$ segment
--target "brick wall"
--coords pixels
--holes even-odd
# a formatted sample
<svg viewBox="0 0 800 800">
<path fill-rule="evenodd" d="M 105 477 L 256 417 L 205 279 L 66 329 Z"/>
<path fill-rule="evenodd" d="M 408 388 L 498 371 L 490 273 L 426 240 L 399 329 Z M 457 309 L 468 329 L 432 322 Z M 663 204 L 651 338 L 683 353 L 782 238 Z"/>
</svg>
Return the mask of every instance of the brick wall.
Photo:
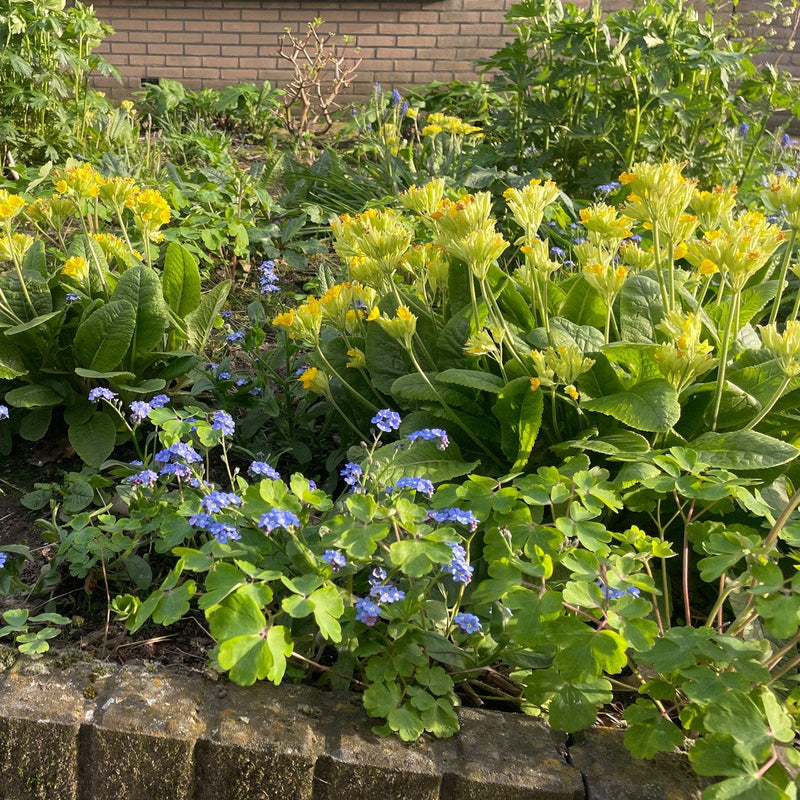
<svg viewBox="0 0 800 800">
<path fill-rule="evenodd" d="M 407 88 L 432 81 L 468 80 L 476 77 L 474 62 L 495 52 L 512 36 L 511 26 L 505 24 L 505 15 L 514 0 L 326 0 L 291 3 L 286 0 L 94 0 L 97 15 L 117 30 L 98 50 L 120 69 L 123 84 L 99 77 L 94 84 L 118 98 L 141 88 L 141 78 L 171 78 L 195 88 L 202 86 L 218 88 L 235 83 L 268 81 L 280 86 L 289 76 L 286 65 L 277 57 L 278 37 L 287 29 L 301 34 L 315 16 L 326 20 L 325 30 L 353 37 L 363 60 L 350 93 L 365 96 L 376 81 L 388 88 Z M 800 54 L 782 54 L 780 66 L 800 76 Z M 610 12 L 630 4 L 631 0 L 604 0 L 603 8 Z M 775 42 L 784 43 L 793 29 L 776 27 Z M 757 9 L 764 0 L 740 0 L 740 10 Z M 577 0 L 577 5 L 585 5 L 589 0 Z"/>
<path fill-rule="evenodd" d="M 94 0 L 97 16 L 112 25 L 116 32 L 97 50 L 120 69 L 123 87 L 107 79 L 97 79 L 94 84 L 118 96 L 140 88 L 142 78 L 174 78 L 190 86 L 220 87 L 243 81 L 282 83 L 289 73 L 276 55 L 279 36 L 287 29 L 300 34 L 314 17 L 325 19 L 324 29 L 353 37 L 363 59 L 352 91 L 365 95 L 375 81 L 387 87 L 410 87 L 435 80 L 474 79 L 474 60 L 497 51 L 511 36 L 504 19 L 512 0 L 454 0 L 382 2 L 313 0 L 297 4 L 273 0 Z"/>
</svg>

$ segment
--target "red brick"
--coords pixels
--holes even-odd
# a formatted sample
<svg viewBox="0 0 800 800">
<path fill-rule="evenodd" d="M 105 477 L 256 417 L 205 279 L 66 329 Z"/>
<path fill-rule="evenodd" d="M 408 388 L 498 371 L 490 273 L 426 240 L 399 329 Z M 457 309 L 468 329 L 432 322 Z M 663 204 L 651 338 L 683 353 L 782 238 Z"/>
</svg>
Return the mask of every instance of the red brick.
<svg viewBox="0 0 800 800">
<path fill-rule="evenodd" d="M 148 54 L 179 55 L 183 55 L 184 51 L 183 45 L 179 44 L 163 44 L 153 43 L 147 45 L 147 50 Z"/>
<path fill-rule="evenodd" d="M 184 70 L 184 77 L 188 78 L 211 79 L 219 79 L 219 70 L 205 67 L 201 67 L 199 68 L 188 68 Z"/>
<path fill-rule="evenodd" d="M 221 23 L 217 22 L 195 21 L 188 21 L 184 23 L 184 30 L 189 31 L 195 31 L 204 33 L 215 32 L 221 32 Z"/>
</svg>

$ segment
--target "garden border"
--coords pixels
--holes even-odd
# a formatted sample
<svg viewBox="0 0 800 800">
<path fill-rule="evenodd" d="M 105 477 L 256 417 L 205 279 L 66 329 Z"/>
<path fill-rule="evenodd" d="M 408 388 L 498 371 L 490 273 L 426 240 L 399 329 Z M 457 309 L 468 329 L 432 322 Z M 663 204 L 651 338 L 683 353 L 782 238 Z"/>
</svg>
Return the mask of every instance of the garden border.
<svg viewBox="0 0 800 800">
<path fill-rule="evenodd" d="M 634 760 L 624 749 L 620 732 L 595 728 L 568 738 L 534 717 L 460 708 L 461 733 L 450 739 L 403 744 L 398 738 L 377 739 L 356 695 L 325 692 L 306 686 L 260 684 L 247 688 L 197 675 L 178 674 L 158 664 L 115 665 L 94 661 L 51 656 L 35 661 L 4 648 L 0 654 L 0 800 L 224 800 L 255 799 L 308 800 L 385 798 L 389 800 L 685 800 L 699 797 L 702 785 L 683 756 L 662 754 L 647 762 Z"/>
</svg>

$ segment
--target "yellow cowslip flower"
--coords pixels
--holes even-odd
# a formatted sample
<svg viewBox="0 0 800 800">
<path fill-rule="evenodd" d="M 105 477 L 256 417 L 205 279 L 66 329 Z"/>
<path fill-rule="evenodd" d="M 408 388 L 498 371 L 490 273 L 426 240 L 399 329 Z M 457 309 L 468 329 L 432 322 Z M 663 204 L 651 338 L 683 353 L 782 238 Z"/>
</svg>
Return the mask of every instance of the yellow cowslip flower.
<svg viewBox="0 0 800 800">
<path fill-rule="evenodd" d="M 120 108 L 126 113 L 131 111 L 134 107 L 133 101 L 129 100 L 123 100 L 120 105 Z"/>
<path fill-rule="evenodd" d="M 763 345 L 777 361 L 783 374 L 788 378 L 793 378 L 800 374 L 800 321 L 788 321 L 782 334 L 778 332 L 775 323 L 757 327 L 759 328 Z"/>
<path fill-rule="evenodd" d="M 69 200 L 54 194 L 51 198 L 40 197 L 35 199 L 25 210 L 25 216 L 37 226 L 44 229 L 61 230 L 67 220 L 75 214 L 75 205 Z"/>
<path fill-rule="evenodd" d="M 294 339 L 295 337 L 293 330 L 295 319 L 295 312 L 293 308 L 288 311 L 280 314 L 273 318 L 272 323 L 273 325 L 285 328 L 289 333 L 290 338 Z"/>
<path fill-rule="evenodd" d="M 623 240 L 631 236 L 632 232 L 630 228 L 631 220 L 624 216 L 620 216 L 616 209 L 604 203 L 595 203 L 580 211 L 581 222 L 587 230 L 587 241 L 591 244 L 601 247 L 608 251 L 615 251 Z"/>
<path fill-rule="evenodd" d="M 684 165 L 675 161 L 668 161 L 661 164 L 640 163 L 635 165 L 632 173 L 623 173 L 620 177 L 620 182 L 630 184 L 632 193 L 622 210 L 625 216 L 652 225 L 657 225 L 661 233 L 675 243 L 687 237 L 686 229 L 688 220 L 682 217 L 693 196 L 696 182 L 688 180 L 681 174 Z"/>
<path fill-rule="evenodd" d="M 412 119 L 417 119 L 419 109 L 410 107 L 406 110 L 405 117 Z"/>
<path fill-rule="evenodd" d="M 718 267 L 714 262 L 707 258 L 699 264 L 698 270 L 701 275 L 705 276 L 713 274 L 718 271 Z"/>
<path fill-rule="evenodd" d="M 108 261 L 115 260 L 120 267 L 126 268 L 143 261 L 143 256 L 138 250 L 129 248 L 125 241 L 115 235 L 108 233 L 99 233 L 97 234 L 91 234 L 92 238 L 97 241 Z"/>
<path fill-rule="evenodd" d="M 717 363 L 712 354 L 713 349 L 707 340 L 702 339 L 702 324 L 699 316 L 693 313 L 686 314 L 677 308 L 666 314 L 657 327 L 670 339 L 665 343 L 661 344 L 659 349 L 654 355 L 661 373 L 679 392 L 686 388 L 697 376 L 713 368 Z"/>
<path fill-rule="evenodd" d="M 470 232 L 464 237 L 458 240 L 452 241 L 445 247 L 446 251 L 465 262 L 470 268 L 475 277 L 481 280 L 485 278 L 490 268 L 510 244 L 494 228 L 494 222 L 490 221 L 481 228 Z"/>
<path fill-rule="evenodd" d="M 350 368 L 362 368 L 366 367 L 367 363 L 366 357 L 362 350 L 358 348 L 352 348 L 347 350 L 347 355 L 351 358 L 345 365 Z"/>
<path fill-rule="evenodd" d="M 137 193 L 132 193 L 125 202 L 126 206 L 131 208 L 136 225 L 144 235 L 152 236 L 161 226 L 168 223 L 171 217 L 171 212 L 167 202 L 158 190 L 152 189 L 145 189 Z"/>
<path fill-rule="evenodd" d="M 20 195 L 10 194 L 6 189 L 0 189 L 0 221 L 8 221 L 19 215 L 28 204 Z"/>
<path fill-rule="evenodd" d="M 652 248 L 645 250 L 640 247 L 639 244 L 631 240 L 627 240 L 620 245 L 619 254 L 621 263 L 633 270 L 640 271 L 646 269 L 650 269 L 655 267 L 655 260 Z"/>
<path fill-rule="evenodd" d="M 574 385 L 570 384 L 564 387 L 564 393 L 570 397 L 573 401 L 578 401 L 580 394 Z"/>
<path fill-rule="evenodd" d="M 374 306 L 370 311 L 366 318 L 367 321 L 374 321 L 380 319 L 380 311 L 378 307 Z"/>
<path fill-rule="evenodd" d="M 457 117 L 437 112 L 430 113 L 426 120 L 426 127 L 422 130 L 422 135 L 434 135 L 437 133 L 444 132 L 456 135 L 467 135 L 480 133 L 480 128 L 470 125 Z M 426 129 L 432 129 L 431 133 L 426 134 Z"/>
<path fill-rule="evenodd" d="M 478 356 L 491 355 L 497 357 L 499 354 L 499 350 L 495 341 L 487 330 L 483 329 L 468 337 L 462 350 L 465 354 Z"/>
<path fill-rule="evenodd" d="M 474 195 L 470 194 L 465 195 L 454 201 L 444 198 L 439 204 L 437 208 L 431 215 L 433 222 L 436 243 L 446 249 L 449 242 L 455 241 L 467 236 L 470 232 L 483 228 L 490 219 L 492 204 L 491 194 L 487 192 L 481 192 Z"/>
<path fill-rule="evenodd" d="M 108 203 L 117 213 L 122 214 L 122 209 L 128 205 L 128 199 L 133 200 L 140 191 L 133 178 L 116 176 L 112 178 L 107 179 L 105 183 L 99 187 L 99 196 L 102 201 Z"/>
<path fill-rule="evenodd" d="M 0 260 L 19 262 L 34 242 L 34 238 L 28 234 L 20 233 L 15 233 L 10 236 L 4 236 L 0 237 Z"/>
<path fill-rule="evenodd" d="M 762 198 L 769 211 L 774 214 L 783 216 L 793 231 L 800 232 L 800 184 L 796 176 L 786 172 L 773 174 L 767 178 L 767 186 L 761 193 Z"/>
<path fill-rule="evenodd" d="M 541 386 L 541 380 L 535 377 L 530 377 L 530 391 L 534 391 L 538 390 Z"/>
<path fill-rule="evenodd" d="M 393 318 L 383 315 L 376 316 L 375 320 L 388 335 L 399 341 L 406 347 L 410 349 L 413 336 L 416 330 L 417 317 L 405 306 L 399 306 L 395 315 Z"/>
<path fill-rule="evenodd" d="M 595 363 L 593 359 L 585 358 L 576 345 L 573 344 L 557 348 L 549 347 L 544 351 L 532 350 L 531 355 L 536 369 L 537 375 L 543 386 L 551 386 L 556 383 L 573 384 L 578 377 L 589 370 Z"/>
<path fill-rule="evenodd" d="M 329 381 L 327 375 L 319 370 L 315 367 L 310 367 L 305 370 L 298 378 L 304 389 L 308 390 L 321 395 L 327 395 L 329 392 Z"/>
<path fill-rule="evenodd" d="M 105 182 L 102 176 L 97 172 L 93 166 L 87 163 L 83 163 L 64 168 L 57 168 L 53 169 L 52 177 L 56 193 L 63 195 L 67 195 L 76 200 L 85 200 L 98 197 L 100 188 Z"/>
<path fill-rule="evenodd" d="M 699 224 L 703 231 L 708 231 L 720 228 L 724 222 L 729 222 L 732 218 L 736 202 L 737 187 L 735 185 L 728 187 L 717 186 L 711 191 L 695 191 L 690 202 L 690 207 L 699 219 Z"/>
<path fill-rule="evenodd" d="M 432 124 L 427 124 L 429 125 L 424 126 L 421 132 L 423 137 L 433 137 L 442 132 L 443 130 L 441 126 Z"/>
<path fill-rule="evenodd" d="M 673 260 L 677 261 L 685 257 L 688 251 L 688 248 L 685 242 L 681 242 L 675 248 L 673 252 Z"/>
<path fill-rule="evenodd" d="M 398 198 L 403 206 L 424 217 L 429 217 L 436 211 L 444 196 L 445 184 L 445 178 L 435 178 L 420 187 L 413 185 L 404 192 L 400 194 Z"/>
<path fill-rule="evenodd" d="M 623 285 L 630 271 L 624 266 L 615 267 L 607 264 L 594 263 L 583 267 L 583 275 L 587 282 L 601 294 L 608 306 L 613 304 L 614 300 L 621 290 Z"/>
<path fill-rule="evenodd" d="M 516 221 L 525 232 L 526 239 L 530 240 L 535 237 L 542 220 L 545 208 L 555 202 L 558 197 L 559 191 L 556 184 L 551 180 L 543 182 L 539 179 L 534 179 L 521 189 L 511 187 L 505 190 L 503 196 Z"/>
<path fill-rule="evenodd" d="M 710 269 L 706 261 L 716 266 L 735 291 L 741 290 L 752 276 L 767 263 L 785 237 L 782 231 L 776 226 L 769 223 L 761 212 L 745 211 L 730 220 L 724 228 L 709 232 L 701 239 L 692 239 L 688 241 L 686 258 L 694 267 Z"/>
<path fill-rule="evenodd" d="M 534 273 L 546 279 L 563 266 L 550 258 L 550 250 L 548 242 L 536 237 L 519 248 L 524 256 L 524 263 L 515 272 L 515 278 L 521 282 L 528 284 L 530 283 Z"/>
<path fill-rule="evenodd" d="M 89 266 L 87 260 L 80 256 L 74 256 L 67 259 L 62 270 L 62 274 L 73 278 L 79 281 L 86 279 L 89 274 Z"/>
</svg>

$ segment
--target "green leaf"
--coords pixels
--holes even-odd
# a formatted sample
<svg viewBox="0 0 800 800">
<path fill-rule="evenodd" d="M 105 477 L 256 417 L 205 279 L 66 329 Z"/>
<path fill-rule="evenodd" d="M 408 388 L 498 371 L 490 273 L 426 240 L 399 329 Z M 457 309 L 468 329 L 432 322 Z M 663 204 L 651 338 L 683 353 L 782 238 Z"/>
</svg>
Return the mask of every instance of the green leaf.
<svg viewBox="0 0 800 800">
<path fill-rule="evenodd" d="M 609 629 L 593 630 L 587 626 L 584 631 L 571 633 L 566 645 L 555 657 L 554 664 L 567 681 L 592 680 L 603 673 L 614 674 L 619 673 L 627 663 L 627 644 L 624 638 L 618 633 Z"/>
<path fill-rule="evenodd" d="M 70 425 L 68 429 L 68 435 L 70 443 L 80 458 L 89 466 L 98 467 L 110 456 L 113 451 L 116 439 L 116 426 L 111 417 L 103 413 L 95 413 L 86 422 L 76 425 Z"/>
<path fill-rule="evenodd" d="M 12 407 L 29 408 L 51 407 L 60 405 L 64 402 L 64 398 L 49 387 L 38 384 L 33 384 L 14 389 L 6 393 L 3 401 Z"/>
<path fill-rule="evenodd" d="M 387 716 L 387 722 L 391 729 L 399 734 L 400 738 L 404 741 L 414 741 L 422 735 L 424 728 L 419 712 L 417 711 L 407 703 L 401 708 L 396 708 L 389 712 Z"/>
<path fill-rule="evenodd" d="M 642 274 L 630 277 L 623 285 L 619 298 L 620 312 L 620 325 L 623 340 L 632 342 L 653 343 L 657 341 L 656 333 L 658 324 L 663 320 L 664 311 L 660 298 L 660 290 L 657 281 Z"/>
<path fill-rule="evenodd" d="M 628 724 L 624 737 L 624 743 L 634 757 L 650 759 L 658 752 L 671 751 L 683 744 L 684 736 L 683 731 L 673 723 L 665 718 L 652 701 L 639 698 L 634 704 L 625 709 L 624 718 Z"/>
<path fill-rule="evenodd" d="M 738 430 L 722 433 L 708 432 L 691 442 L 691 448 L 696 451 L 699 459 L 713 467 L 735 470 L 754 470 L 769 469 L 789 462 L 796 458 L 800 450 L 788 443 L 754 430 Z"/>
<path fill-rule="evenodd" d="M 541 425 L 543 408 L 543 393 L 539 391 L 532 391 L 529 377 L 521 377 L 512 381 L 499 393 L 497 401 L 491 410 L 501 423 L 501 444 L 504 454 L 510 459 L 514 460 L 513 470 L 520 470 L 524 468 L 529 459 Z"/>
<path fill-rule="evenodd" d="M 458 718 L 455 712 L 451 701 L 441 697 L 436 699 L 435 703 L 430 707 L 422 711 L 422 716 L 421 720 L 425 729 L 430 732 L 437 738 L 445 738 L 454 735 L 458 732 L 460 726 Z"/>
<path fill-rule="evenodd" d="M 375 461 L 379 463 L 382 459 L 384 463 L 381 469 L 380 480 L 386 485 L 392 484 L 402 477 L 424 477 L 435 484 L 467 474 L 476 468 L 478 461 L 467 462 L 463 460 L 458 446 L 453 442 L 443 451 L 438 449 L 436 441 L 417 440 L 413 445 L 398 452 L 394 444 L 387 445 L 378 449 L 374 454 Z"/>
<path fill-rule="evenodd" d="M 131 343 L 131 351 L 135 354 L 147 353 L 159 344 L 168 325 L 168 313 L 158 276 L 152 268 L 142 265 L 136 265 L 125 271 L 120 278 L 111 298 L 111 303 L 126 301 L 135 309 L 135 323 L 133 337 Z"/>
<path fill-rule="evenodd" d="M 598 679 L 574 684 L 565 684 L 558 689 L 552 698 L 549 709 L 549 720 L 552 727 L 558 730 L 573 732 L 586 728 L 593 724 L 596 720 L 598 708 L 612 700 L 611 684 L 607 680 L 599 678 Z"/>
<path fill-rule="evenodd" d="M 635 429 L 651 432 L 667 432 L 679 421 L 681 410 L 676 390 L 670 383 L 661 379 L 653 379 L 638 384 L 625 391 L 586 401 L 580 405 L 585 410 L 598 412 L 610 416 Z"/>
<path fill-rule="evenodd" d="M 606 304 L 598 292 L 581 275 L 572 285 L 559 311 L 559 316 L 566 318 L 579 325 L 585 325 L 600 329 L 604 328 L 606 317 Z"/>
<path fill-rule="evenodd" d="M 183 319 L 191 312 L 198 308 L 201 295 L 201 282 L 197 259 L 185 248 L 177 242 L 171 242 L 168 247 L 166 252 L 162 277 L 162 287 L 164 299 L 174 313 Z"/>
<path fill-rule="evenodd" d="M 25 375 L 27 371 L 21 351 L 15 346 L 0 340 L 0 380 L 8 380 Z"/>
<path fill-rule="evenodd" d="M 500 376 L 476 370 L 462 369 L 448 369 L 436 375 L 436 380 L 442 383 L 456 385 L 497 394 L 505 388 L 506 382 Z"/>
<path fill-rule="evenodd" d="M 207 293 L 203 296 L 198 307 L 187 315 L 186 320 L 189 348 L 196 353 L 203 353 L 217 317 L 225 303 L 232 283 L 227 280 L 217 284 Z"/>
<path fill-rule="evenodd" d="M 8 328 L 3 332 L 8 337 L 20 334 L 39 327 L 43 328 L 47 328 L 47 323 L 54 319 L 62 316 L 64 310 L 61 309 L 37 316 L 32 319 L 20 324 Z M 46 334 L 46 331 L 41 332 Z"/>
<path fill-rule="evenodd" d="M 21 437 L 28 441 L 38 441 L 45 436 L 50 426 L 52 415 L 52 407 L 45 408 L 36 408 L 29 411 L 24 417 L 21 423 L 19 432 Z"/>
<path fill-rule="evenodd" d="M 176 587 L 168 589 L 162 589 L 162 596 L 151 617 L 155 623 L 167 626 L 173 624 L 182 618 L 189 610 L 189 601 L 196 591 L 196 585 L 193 580 L 189 580 Z"/>
<path fill-rule="evenodd" d="M 452 558 L 452 551 L 448 545 L 444 543 L 422 539 L 407 539 L 392 543 L 390 550 L 390 558 L 393 564 L 399 567 L 404 574 L 413 577 L 420 577 L 428 573 L 435 564 L 448 564 Z"/>
<path fill-rule="evenodd" d="M 781 790 L 765 777 L 743 776 L 729 779 L 716 783 L 704 790 L 701 800 L 792 800 L 793 796 Z"/>
<path fill-rule="evenodd" d="M 136 309 L 127 301 L 112 301 L 97 309 L 86 318 L 76 333 L 73 346 L 78 365 L 86 368 L 103 372 L 114 370 L 124 357 L 132 340 L 136 324 Z"/>
<path fill-rule="evenodd" d="M 341 628 L 338 620 L 344 612 L 344 602 L 335 586 L 329 585 L 316 590 L 308 597 L 308 601 L 312 605 L 314 617 L 320 632 L 325 639 L 335 642 L 341 641 Z"/>
<path fill-rule="evenodd" d="M 369 716 L 385 718 L 398 707 L 402 700 L 403 690 L 398 683 L 385 684 L 376 682 L 370 685 L 364 692 L 362 696 L 364 706 Z"/>
<path fill-rule="evenodd" d="M 217 561 L 206 577 L 205 584 L 205 593 L 198 599 L 198 608 L 206 610 L 219 603 L 226 597 L 239 588 L 247 583 L 247 578 L 240 569 L 233 565 L 222 561 Z"/>
</svg>

